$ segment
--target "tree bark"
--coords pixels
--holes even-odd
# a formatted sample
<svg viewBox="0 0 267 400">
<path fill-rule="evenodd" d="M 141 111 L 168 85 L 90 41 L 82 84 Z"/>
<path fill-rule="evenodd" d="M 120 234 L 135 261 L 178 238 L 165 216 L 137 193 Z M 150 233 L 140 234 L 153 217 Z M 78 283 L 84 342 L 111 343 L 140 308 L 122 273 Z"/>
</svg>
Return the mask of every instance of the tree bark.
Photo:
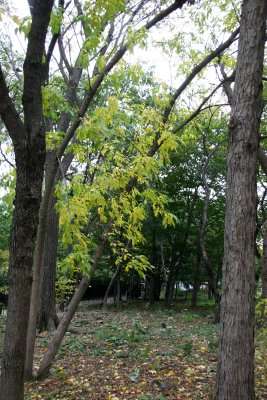
<svg viewBox="0 0 267 400">
<path fill-rule="evenodd" d="M 58 319 L 56 311 L 55 286 L 56 274 L 56 266 L 58 242 L 58 223 L 59 217 L 55 210 L 55 205 L 56 201 L 53 195 L 50 200 L 48 209 L 47 228 L 42 264 L 41 273 L 41 287 L 38 305 L 38 309 L 37 328 L 39 332 L 46 331 L 54 331 L 58 325 Z"/>
<path fill-rule="evenodd" d="M 22 400 L 24 396 L 24 367 L 26 352 L 26 338 L 29 313 L 32 276 L 33 255 L 38 222 L 45 157 L 45 124 L 43 118 L 41 88 L 47 73 L 46 66 L 43 62 L 45 40 L 53 2 L 52 0 L 39 1 L 37 0 L 32 11 L 32 21 L 24 67 L 24 85 L 22 101 L 24 113 L 24 125 L 18 121 L 18 115 L 12 106 L 1 70 L 0 83 L 0 110 L 1 116 L 9 132 L 14 145 L 16 164 L 16 191 L 14 203 L 15 207 L 12 225 L 12 235 L 10 249 L 9 278 L 9 294 L 8 309 L 2 366 L 0 400 Z M 15 129 L 14 124 L 21 125 L 19 130 Z"/>
<path fill-rule="evenodd" d="M 265 38 L 267 1 L 259 0 L 247 0 L 243 2 L 234 94 L 234 100 L 229 127 L 229 139 L 227 185 L 227 201 L 225 227 L 225 245 L 222 286 L 221 319 L 216 389 L 216 400 L 254 400 L 254 297 L 255 293 L 254 282 L 254 248 L 256 201 L 256 172 L 258 145 L 259 127 L 262 109 L 262 75 Z"/>
</svg>

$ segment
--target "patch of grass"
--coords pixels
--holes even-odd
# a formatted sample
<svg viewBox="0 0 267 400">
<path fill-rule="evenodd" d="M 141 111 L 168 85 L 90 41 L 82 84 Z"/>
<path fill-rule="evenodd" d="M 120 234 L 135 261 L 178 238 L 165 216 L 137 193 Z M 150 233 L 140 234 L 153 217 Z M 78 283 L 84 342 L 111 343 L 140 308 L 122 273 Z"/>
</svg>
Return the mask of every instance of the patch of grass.
<svg viewBox="0 0 267 400">
<path fill-rule="evenodd" d="M 75 335 L 71 334 L 68 334 L 65 340 L 61 345 L 58 352 L 58 357 L 61 357 L 65 355 L 66 351 L 68 351 L 72 353 L 73 354 L 81 353 L 83 352 L 85 348 L 85 344 L 80 338 Z"/>
<path fill-rule="evenodd" d="M 185 357 L 191 356 L 193 349 L 193 341 L 191 340 L 189 340 L 185 342 L 181 347 L 183 351 Z"/>
<path fill-rule="evenodd" d="M 219 345 L 219 343 L 217 339 L 213 340 L 208 341 L 208 350 L 211 352 L 213 352 L 217 350 Z"/>
</svg>

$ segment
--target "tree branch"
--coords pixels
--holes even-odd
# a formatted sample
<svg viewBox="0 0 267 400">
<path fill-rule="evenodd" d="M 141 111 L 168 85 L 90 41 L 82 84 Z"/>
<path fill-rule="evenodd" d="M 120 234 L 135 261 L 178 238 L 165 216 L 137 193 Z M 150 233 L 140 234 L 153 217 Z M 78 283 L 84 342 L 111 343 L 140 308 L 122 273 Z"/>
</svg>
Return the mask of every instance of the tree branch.
<svg viewBox="0 0 267 400">
<path fill-rule="evenodd" d="M 7 129 L 14 144 L 18 143 L 26 133 L 25 128 L 21 119 L 20 119 L 18 111 L 17 111 L 13 102 L 9 95 L 9 91 L 6 83 L 2 69 L 0 63 L 0 115 Z"/>
<path fill-rule="evenodd" d="M 230 46 L 237 38 L 237 36 L 239 32 L 239 28 L 237 28 L 225 42 L 220 45 L 197 65 L 193 68 L 191 72 L 179 88 L 176 90 L 171 99 L 169 105 L 165 110 L 164 114 L 163 115 L 163 122 L 164 124 L 167 120 L 174 106 L 176 101 L 186 88 L 192 81 L 198 73 L 210 63 L 214 58 L 218 56 Z"/>
</svg>

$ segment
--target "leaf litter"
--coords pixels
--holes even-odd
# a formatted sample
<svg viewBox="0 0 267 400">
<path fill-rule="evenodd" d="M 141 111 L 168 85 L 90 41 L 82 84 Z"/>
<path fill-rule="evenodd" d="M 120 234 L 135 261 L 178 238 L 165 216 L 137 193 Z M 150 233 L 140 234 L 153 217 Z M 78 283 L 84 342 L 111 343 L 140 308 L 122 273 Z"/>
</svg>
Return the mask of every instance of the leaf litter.
<svg viewBox="0 0 267 400">
<path fill-rule="evenodd" d="M 191 311 L 171 310 L 156 308 L 149 309 L 144 306 L 130 307 L 119 310 L 111 308 L 107 311 L 95 308 L 77 312 L 71 326 L 78 328 L 76 334 L 67 333 L 52 368 L 50 376 L 43 381 L 34 381 L 26 384 L 25 400 L 153 400 L 183 400 L 188 399 L 197 400 L 214 398 L 218 340 L 218 325 L 213 324 L 211 314 L 206 311 L 195 313 Z M 260 335 L 256 347 L 256 399 L 260 400 L 267 397 L 267 369 L 266 365 L 267 353 L 266 344 Z M 38 336 L 35 363 L 36 371 L 49 341 L 48 333 Z"/>
</svg>

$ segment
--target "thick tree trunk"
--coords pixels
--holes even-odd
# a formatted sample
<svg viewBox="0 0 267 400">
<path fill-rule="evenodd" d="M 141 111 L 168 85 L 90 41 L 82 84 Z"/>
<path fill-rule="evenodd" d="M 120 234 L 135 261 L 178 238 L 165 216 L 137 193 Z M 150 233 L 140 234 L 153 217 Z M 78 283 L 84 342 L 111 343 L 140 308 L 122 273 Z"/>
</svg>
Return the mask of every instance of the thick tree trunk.
<svg viewBox="0 0 267 400">
<path fill-rule="evenodd" d="M 32 276 L 32 272 L 33 256 L 38 220 L 45 155 L 44 140 L 41 145 L 33 146 L 32 150 L 25 151 L 23 148 L 16 157 L 17 165 L 17 175 L 15 205 L 12 228 L 12 237 L 10 251 L 9 280 L 9 289 L 8 312 L 4 345 L 4 349 L 1 382 L 1 389 L 0 396 L 1 400 L 19 400 L 24 398 L 23 391 L 24 366 L 26 350 L 26 338 L 28 322 Z"/>
<path fill-rule="evenodd" d="M 47 65 L 43 62 L 45 38 L 53 4 L 53 0 L 40 1 L 36 0 L 32 12 L 32 22 L 28 42 L 27 52 L 24 64 L 24 84 L 22 101 L 24 113 L 24 126 L 18 119 L 18 114 L 13 106 L 1 71 L 0 75 L 1 95 L 0 108 L 1 116 L 9 132 L 14 145 L 16 164 L 16 185 L 15 206 L 12 227 L 12 235 L 10 249 L 9 278 L 9 294 L 8 309 L 2 365 L 0 400 L 22 400 L 24 396 L 24 366 L 26 354 L 26 341 L 29 313 L 32 276 L 33 255 L 38 222 L 45 157 L 45 126 L 43 118 L 41 88 L 47 74 Z"/>
<path fill-rule="evenodd" d="M 2 374 L 1 379 L 2 379 L 0 399 L 23 399 L 23 386 L 24 364 L 26 353 L 26 338 L 29 313 L 32 278 L 33 255 L 38 222 L 45 154 L 45 144 L 43 140 L 41 145 L 34 145 L 30 151 L 29 148 L 22 150 L 20 155 L 16 155 L 17 165 L 17 174 L 15 204 L 15 208 L 12 226 L 12 236 L 10 250 L 9 277 L 9 290 L 8 313 L 5 336 Z M 32 154 L 38 155 L 38 158 Z M 30 152 L 33 156 L 29 156 Z"/>
<path fill-rule="evenodd" d="M 234 101 L 229 128 L 229 140 L 227 186 L 227 200 L 225 230 L 225 248 L 223 269 L 220 340 L 218 358 L 216 400 L 251 400 L 255 399 L 254 390 L 254 299 L 255 292 L 254 283 L 254 246 L 256 203 L 256 171 L 259 129 L 262 106 L 262 82 L 263 57 L 265 40 L 265 25 L 267 2 L 262 0 L 247 0 L 243 2 L 234 96 Z"/>
</svg>

